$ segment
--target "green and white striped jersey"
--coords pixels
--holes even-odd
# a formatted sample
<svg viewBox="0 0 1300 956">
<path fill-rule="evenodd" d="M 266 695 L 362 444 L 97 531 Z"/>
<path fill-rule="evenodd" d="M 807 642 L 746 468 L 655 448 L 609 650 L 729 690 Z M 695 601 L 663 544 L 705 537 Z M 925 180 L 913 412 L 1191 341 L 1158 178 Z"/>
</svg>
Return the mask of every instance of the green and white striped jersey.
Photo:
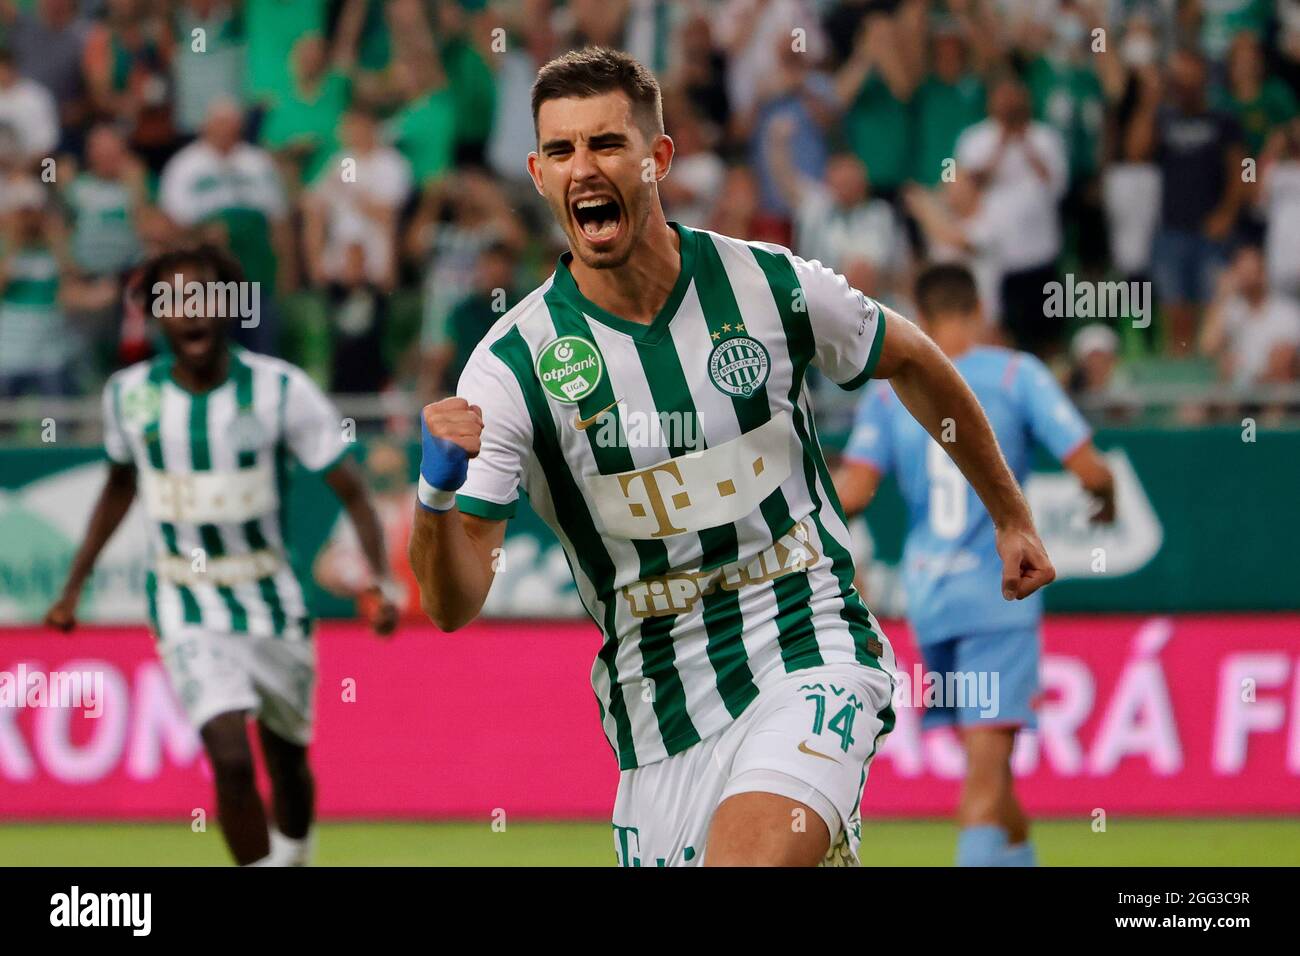
<svg viewBox="0 0 1300 956">
<path fill-rule="evenodd" d="M 331 468 L 347 450 L 340 419 L 333 405 L 302 370 L 278 359 L 233 348 L 227 381 L 203 394 L 193 394 L 174 381 L 170 355 L 134 365 L 111 376 L 103 396 L 106 453 L 112 462 L 138 466 L 137 493 L 151 525 L 151 565 L 146 585 L 151 620 L 160 636 L 167 640 L 190 626 L 218 632 L 304 639 L 310 636 L 310 623 L 302 589 L 291 568 L 284 532 L 284 498 L 290 454 L 311 471 Z"/>
<path fill-rule="evenodd" d="M 664 307 L 648 326 L 606 313 L 580 293 L 563 256 L 554 275 L 506 315 L 475 350 L 458 385 L 458 394 L 483 408 L 483 442 L 456 500 L 462 512 L 488 518 L 509 517 L 522 487 L 566 551 L 582 601 L 605 636 L 591 674 L 604 728 L 623 769 L 653 763 L 715 733 L 744 711 L 768 679 L 823 663 L 852 662 L 879 667 L 885 638 L 855 590 L 847 529 L 819 446 L 806 379 L 811 366 L 845 388 L 857 388 L 872 374 L 884 339 L 884 312 L 839 275 L 782 249 L 675 225 L 681 239 L 682 272 Z"/>
</svg>

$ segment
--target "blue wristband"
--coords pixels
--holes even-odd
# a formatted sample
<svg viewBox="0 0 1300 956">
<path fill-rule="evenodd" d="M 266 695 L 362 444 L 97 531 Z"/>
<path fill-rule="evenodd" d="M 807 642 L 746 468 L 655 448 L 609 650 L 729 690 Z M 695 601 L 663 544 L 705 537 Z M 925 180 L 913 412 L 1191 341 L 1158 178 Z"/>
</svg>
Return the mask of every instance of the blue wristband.
<svg viewBox="0 0 1300 956">
<path fill-rule="evenodd" d="M 421 430 L 422 454 L 418 494 L 421 505 L 430 510 L 439 511 L 449 510 L 454 505 L 454 492 L 466 481 L 468 465 L 468 454 L 463 448 L 451 441 L 433 436 L 429 431 L 423 416 L 421 414 Z"/>
</svg>

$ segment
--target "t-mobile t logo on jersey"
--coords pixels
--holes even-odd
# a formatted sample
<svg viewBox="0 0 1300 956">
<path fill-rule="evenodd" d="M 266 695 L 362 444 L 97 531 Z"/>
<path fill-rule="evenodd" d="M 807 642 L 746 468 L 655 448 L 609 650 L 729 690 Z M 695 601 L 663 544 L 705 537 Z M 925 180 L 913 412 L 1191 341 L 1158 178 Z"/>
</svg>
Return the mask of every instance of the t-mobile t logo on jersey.
<svg viewBox="0 0 1300 956">
<path fill-rule="evenodd" d="M 50 925 L 56 927 L 130 927 L 134 936 L 148 936 L 151 931 L 152 893 L 82 893 L 77 885 L 73 885 L 69 893 L 56 893 L 51 898 Z"/>
</svg>

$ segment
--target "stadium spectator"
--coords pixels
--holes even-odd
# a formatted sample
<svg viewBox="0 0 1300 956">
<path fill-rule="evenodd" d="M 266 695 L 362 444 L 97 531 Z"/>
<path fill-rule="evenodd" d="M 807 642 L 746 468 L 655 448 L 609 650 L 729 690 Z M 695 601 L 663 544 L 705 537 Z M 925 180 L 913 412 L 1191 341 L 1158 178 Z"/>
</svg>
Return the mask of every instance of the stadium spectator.
<svg viewBox="0 0 1300 956">
<path fill-rule="evenodd" d="M 239 263 L 248 282 L 259 283 L 259 319 L 254 323 L 238 322 L 232 333 L 236 341 L 253 351 L 277 355 L 279 327 L 275 298 L 277 291 L 288 292 L 297 287 L 296 242 L 291 226 L 285 193 L 272 157 L 265 151 L 241 140 L 244 116 L 236 103 L 220 99 L 210 107 L 201 138 L 178 152 L 164 169 L 159 186 L 159 205 L 172 222 L 195 237 L 226 247 Z"/>
<path fill-rule="evenodd" d="M 753 100 L 752 110 L 736 122 L 750 139 L 750 160 L 758 176 L 760 193 L 761 231 L 783 244 L 789 244 L 791 222 L 795 211 L 778 183 L 769 131 L 774 123 L 788 124 L 792 131 L 783 138 L 785 158 L 801 176 L 819 180 L 824 173 L 829 151 L 827 133 L 837 113 L 831 78 L 810 68 L 808 55 L 791 49 L 788 37 L 780 34 L 775 41 L 777 54 L 773 71 L 764 78 Z"/>
<path fill-rule="evenodd" d="M 690 101 L 698 115 L 713 125 L 720 135 L 724 135 L 730 130 L 731 106 L 726 83 L 727 62 L 725 55 L 714 44 L 712 23 L 703 12 L 697 11 L 692 17 L 684 21 L 679 29 L 677 40 L 677 62 L 666 90 L 677 90 Z"/>
<path fill-rule="evenodd" d="M 11 0 L 0 0 L 0 21 L 6 25 L 19 73 L 43 85 L 55 98 L 59 116 L 62 149 L 79 151 L 81 133 L 89 115 L 89 104 L 82 65 L 83 51 L 88 29 L 87 23 L 79 18 L 75 0 L 40 0 L 31 11 L 22 10 Z"/>
<path fill-rule="evenodd" d="M 452 308 L 447 320 L 448 345 L 451 353 L 444 383 L 447 392 L 454 392 L 458 380 L 474 349 L 500 317 L 520 300 L 514 280 L 516 256 L 509 244 L 498 241 L 481 250 L 476 264 L 473 290 Z"/>
<path fill-rule="evenodd" d="M 504 242 L 514 248 L 522 247 L 526 238 L 522 224 L 510 207 L 501 188 L 484 170 L 469 167 L 426 188 L 405 239 L 406 254 L 420 263 L 424 281 L 419 349 L 421 353 L 420 394 L 443 395 L 449 365 L 454 353 L 447 321 L 453 307 L 473 290 L 476 265 L 481 252 L 493 243 Z"/>
<path fill-rule="evenodd" d="M 291 4 L 279 0 L 243 0 L 244 26 L 247 39 L 246 57 L 245 94 L 253 111 L 253 127 L 257 126 L 261 113 L 293 92 L 293 47 L 304 36 L 325 34 L 328 0 L 295 0 Z"/>
<path fill-rule="evenodd" d="M 143 260 L 142 220 L 146 220 L 148 200 L 144 165 L 129 152 L 122 136 L 112 125 L 102 124 L 91 129 L 86 142 L 86 168 L 61 180 L 63 202 L 68 214 L 70 227 L 69 255 L 83 287 L 78 306 L 69 309 L 69 319 L 77 326 L 90 349 L 96 372 L 103 377 L 112 371 L 117 349 L 122 296 L 128 272 Z"/>
<path fill-rule="evenodd" d="M 872 13 L 864 18 L 849 57 L 834 75 L 835 93 L 843 113 L 843 135 L 850 147 L 865 164 L 874 189 L 883 197 L 892 199 L 897 188 L 910 176 L 912 164 L 910 102 L 920 76 L 910 68 L 905 52 L 906 43 L 893 18 L 882 13 Z"/>
<path fill-rule="evenodd" d="M 383 352 L 388 296 L 396 286 L 398 216 L 412 189 L 410 167 L 398 151 L 381 143 L 376 118 L 356 107 L 344 117 L 339 138 L 342 148 L 325 166 L 303 200 L 308 270 L 314 285 L 327 287 L 332 316 L 333 352 L 332 390 L 339 392 L 375 392 L 387 383 L 388 373 Z"/>
<path fill-rule="evenodd" d="M 1160 169 L 1140 147 L 1134 128 L 1143 111 L 1156 108 L 1162 94 L 1162 79 L 1157 61 L 1158 43 L 1151 20 L 1144 15 L 1131 18 L 1125 27 L 1118 58 L 1111 61 L 1115 69 L 1107 76 L 1108 94 L 1113 106 L 1108 122 L 1106 157 L 1108 161 L 1102 176 L 1102 193 L 1108 232 L 1108 248 L 1112 265 L 1126 281 L 1147 281 L 1150 274 L 1152 245 L 1160 217 L 1162 183 Z"/>
<path fill-rule="evenodd" d="M 1185 355 L 1193 348 L 1199 307 L 1209 298 L 1215 274 L 1222 266 L 1225 250 L 1237 221 L 1243 197 L 1241 163 L 1244 156 L 1239 125 L 1233 117 L 1208 105 L 1206 62 L 1197 50 L 1184 47 L 1173 56 L 1168 76 L 1169 102 L 1160 106 L 1152 96 L 1142 98 L 1130 132 L 1129 155 L 1139 161 L 1153 157 L 1162 172 L 1161 224 L 1153 248 L 1153 267 L 1156 289 L 1168 318 L 1167 348 L 1173 356 Z"/>
<path fill-rule="evenodd" d="M 291 190 L 315 181 L 338 146 L 337 131 L 352 94 L 351 74 L 356 64 L 356 49 L 365 9 L 364 0 L 348 0 L 332 44 L 319 34 L 308 34 L 299 38 L 292 47 L 292 69 L 288 87 L 269 106 L 259 131 L 260 144 L 275 154 L 286 182 Z"/>
<path fill-rule="evenodd" d="M 989 118 L 964 131 L 957 143 L 958 178 L 970 175 L 981 190 L 982 236 L 998 235 L 996 261 L 1003 324 L 1019 347 L 1046 356 L 1057 350 L 1065 330 L 1044 313 L 1045 286 L 1057 279 L 1056 263 L 1063 244 L 1058 204 L 1067 187 L 1067 154 L 1060 136 L 1052 127 L 1031 119 L 1029 96 L 1023 82 L 1008 72 L 994 82 L 989 93 Z"/>
<path fill-rule="evenodd" d="M 756 108 L 759 91 L 785 65 L 780 62 L 784 51 L 796 52 L 818 63 L 825 55 L 825 39 L 811 4 L 798 0 L 726 0 L 716 8 L 713 24 L 713 38 L 726 57 L 726 90 L 730 111 L 740 116 L 749 115 Z"/>
<path fill-rule="evenodd" d="M 1222 379 L 1240 388 L 1295 381 L 1297 352 L 1300 347 L 1300 304 L 1269 289 L 1262 251 L 1258 245 L 1246 242 L 1236 251 L 1229 266 L 1220 275 L 1215 296 L 1208 310 L 1200 341 L 1201 352 L 1217 361 Z"/>
<path fill-rule="evenodd" d="M 771 123 L 768 155 L 775 183 L 791 209 L 795 210 L 794 246 L 803 258 L 816 260 L 843 274 L 851 264 L 860 264 L 864 285 L 855 286 L 870 295 L 892 301 L 901 285 L 906 264 L 906 238 L 889 203 L 871 196 L 866 170 L 853 153 L 839 153 L 831 156 L 821 180 L 802 175 L 792 162 L 790 144 L 796 126 L 787 115 Z"/>
<path fill-rule="evenodd" d="M 757 227 L 759 204 L 757 177 L 747 165 L 731 165 L 727 170 L 709 218 L 708 228 L 725 235 L 738 236 L 754 236 L 759 232 Z"/>
<path fill-rule="evenodd" d="M 1226 84 L 1217 104 L 1236 118 L 1249 156 L 1257 157 L 1264 146 L 1270 130 L 1280 127 L 1300 113 L 1295 93 L 1280 78 L 1267 75 L 1262 45 L 1259 36 L 1243 30 L 1233 38 L 1227 58 Z"/>
<path fill-rule="evenodd" d="M 1034 57 L 1026 66 L 1025 77 L 1036 118 L 1056 129 L 1065 145 L 1069 171 L 1068 187 L 1061 207 L 1064 220 L 1075 234 L 1074 248 L 1083 268 L 1094 273 L 1105 270 L 1105 226 L 1099 180 L 1104 125 L 1105 95 L 1097 67 L 1103 60 L 1094 48 L 1093 31 L 1098 25 L 1084 5 L 1076 1 L 1062 3 L 1049 28 L 1042 27 L 1032 31 L 1038 42 Z"/>
<path fill-rule="evenodd" d="M 127 131 L 129 145 L 157 173 L 179 146 L 179 136 L 174 117 L 174 88 L 171 69 L 172 37 L 169 25 L 157 6 L 138 0 L 108 0 L 106 19 L 91 29 L 84 48 L 84 67 L 95 117 L 121 123 Z"/>
<path fill-rule="evenodd" d="M 395 84 L 405 98 L 405 103 L 389 122 L 389 136 L 411 165 L 417 184 L 424 187 L 446 173 L 453 165 L 455 156 L 457 111 L 455 94 L 447 80 L 440 56 L 431 46 L 424 56 L 413 56 L 396 61 L 391 69 Z"/>
<path fill-rule="evenodd" d="M 985 319 L 990 325 L 987 337 L 992 338 L 1000 313 L 1000 284 L 1002 273 L 1000 243 L 1004 237 L 995 219 L 990 216 L 981 192 L 971 176 L 959 176 L 934 190 L 927 190 L 914 183 L 905 187 L 902 196 L 904 206 L 921 230 L 928 260 L 935 263 L 957 262 L 966 265 L 974 275 Z"/>
<path fill-rule="evenodd" d="M 666 106 L 675 147 L 671 175 L 660 182 L 660 195 L 669 218 L 692 227 L 704 227 L 726 173 L 725 164 L 709 141 L 716 131 L 700 118 L 686 96 L 678 96 L 675 103 Z"/>
<path fill-rule="evenodd" d="M 44 158 L 51 156 L 60 139 L 57 103 L 51 93 L 36 81 L 25 78 L 18 70 L 12 51 L 0 45 L 0 131 L 7 131 L 14 141 L 19 162 L 25 166 L 33 168 Z"/>
<path fill-rule="evenodd" d="M 1259 198 L 1267 222 L 1266 255 L 1269 283 L 1276 290 L 1294 297 L 1300 297 L 1300 217 L 1300 118 L 1273 133 L 1260 161 L 1260 183 Z"/>
<path fill-rule="evenodd" d="M 912 126 L 915 136 L 910 178 L 925 186 L 936 186 L 954 158 L 957 139 L 964 129 L 984 119 L 986 95 L 982 78 L 972 66 L 967 39 L 970 34 L 957 26 L 958 20 L 940 21 L 932 36 L 928 71 L 918 86 L 911 102 Z"/>
<path fill-rule="evenodd" d="M 0 238 L 0 399 L 29 395 L 61 396 L 73 394 L 72 362 L 77 350 L 69 334 L 61 298 L 64 267 L 62 259 L 62 234 L 58 215 L 51 207 L 43 186 L 32 178 L 7 184 L 9 195 Z"/>
<path fill-rule="evenodd" d="M 175 119 L 178 130 L 185 138 L 198 135 L 210 105 L 218 99 L 238 99 L 242 97 L 246 64 L 246 50 L 241 11 L 234 0 L 184 0 L 174 7 L 171 21 L 176 43 L 172 58 L 173 80 L 175 88 Z"/>
</svg>

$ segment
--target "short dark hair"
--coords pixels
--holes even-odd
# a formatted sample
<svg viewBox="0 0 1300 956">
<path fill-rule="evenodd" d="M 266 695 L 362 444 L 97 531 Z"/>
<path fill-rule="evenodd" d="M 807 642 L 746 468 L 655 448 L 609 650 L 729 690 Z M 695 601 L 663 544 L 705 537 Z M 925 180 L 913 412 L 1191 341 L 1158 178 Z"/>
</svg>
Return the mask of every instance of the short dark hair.
<svg viewBox="0 0 1300 956">
<path fill-rule="evenodd" d="M 659 84 L 652 72 L 630 55 L 614 49 L 592 46 L 568 52 L 550 61 L 540 69 L 532 88 L 531 103 L 536 135 L 540 106 L 547 100 L 573 97 L 584 98 L 619 91 L 628 96 L 638 123 L 644 131 L 654 134 L 663 133 L 662 95 Z"/>
<path fill-rule="evenodd" d="M 924 319 L 928 320 L 944 315 L 972 313 L 979 307 L 979 297 L 976 283 L 972 273 L 966 266 L 955 263 L 943 263 L 928 266 L 922 270 L 915 283 L 915 298 L 919 314 Z"/>
<path fill-rule="evenodd" d="M 183 246 L 163 252 L 149 259 L 140 267 L 137 290 L 147 314 L 154 315 L 155 287 L 160 283 L 165 283 L 170 287 L 175 275 L 185 271 L 182 267 L 198 266 L 212 273 L 212 281 L 223 283 L 244 281 L 244 272 L 238 262 L 225 250 L 210 243 L 198 243 Z"/>
</svg>

